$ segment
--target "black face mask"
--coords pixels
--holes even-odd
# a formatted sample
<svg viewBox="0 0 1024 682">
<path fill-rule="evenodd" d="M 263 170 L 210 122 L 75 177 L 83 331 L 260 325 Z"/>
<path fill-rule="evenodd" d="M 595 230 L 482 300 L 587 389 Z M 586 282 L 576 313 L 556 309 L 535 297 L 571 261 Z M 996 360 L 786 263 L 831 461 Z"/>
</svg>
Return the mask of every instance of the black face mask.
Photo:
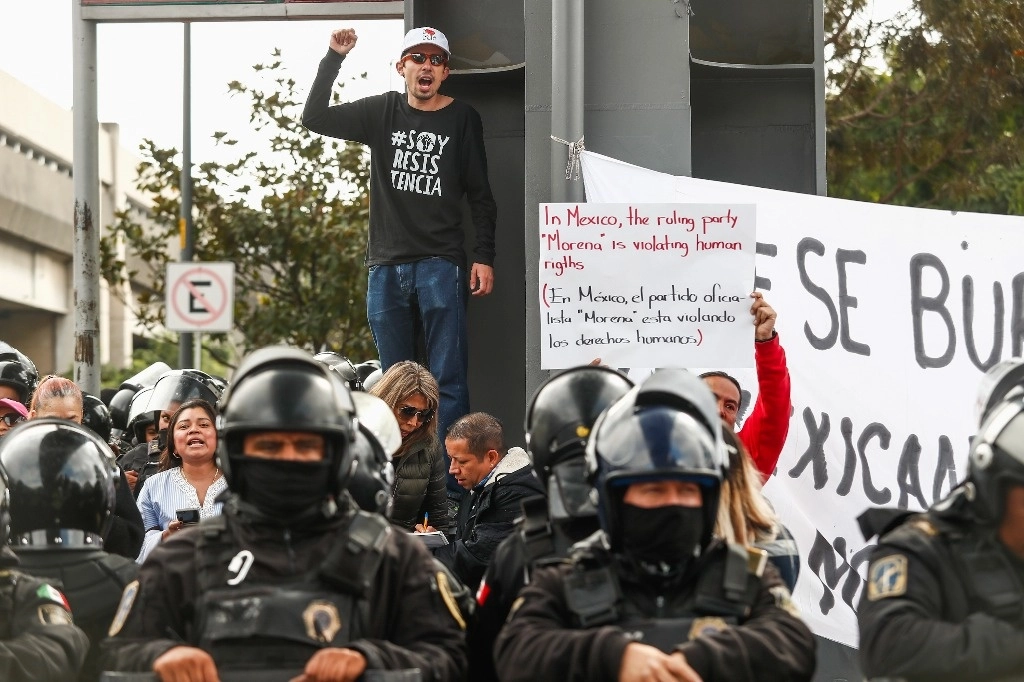
<svg viewBox="0 0 1024 682">
<path fill-rule="evenodd" d="M 155 440 L 156 446 L 156 452 L 161 452 L 167 447 L 168 429 L 165 428 L 158 431 L 157 439 Z M 153 441 L 151 441 L 150 452 L 153 452 L 153 447 L 152 445 Z"/>
<path fill-rule="evenodd" d="M 639 562 L 650 565 L 664 565 L 671 569 L 682 566 L 699 553 L 704 532 L 703 508 L 674 505 L 651 508 L 645 508 L 623 503 L 621 509 L 622 550 L 625 555 Z"/>
<path fill-rule="evenodd" d="M 328 461 L 300 462 L 246 457 L 235 459 L 240 461 L 238 465 L 242 494 L 242 498 L 269 516 L 282 520 L 295 518 L 321 506 L 329 493 Z"/>
</svg>

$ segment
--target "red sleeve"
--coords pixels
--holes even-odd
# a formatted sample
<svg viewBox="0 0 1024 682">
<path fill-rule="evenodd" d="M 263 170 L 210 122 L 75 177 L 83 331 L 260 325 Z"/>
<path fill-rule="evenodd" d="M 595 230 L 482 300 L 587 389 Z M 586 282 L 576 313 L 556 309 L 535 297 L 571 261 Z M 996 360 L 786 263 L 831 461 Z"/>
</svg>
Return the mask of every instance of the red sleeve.
<svg viewBox="0 0 1024 682">
<path fill-rule="evenodd" d="M 779 338 L 776 333 L 770 340 L 755 343 L 755 362 L 758 380 L 758 395 L 750 414 L 745 420 L 738 436 L 750 454 L 756 467 L 766 479 L 773 473 L 788 435 L 791 409 L 791 382 L 787 367 L 785 353 L 779 342 Z"/>
</svg>

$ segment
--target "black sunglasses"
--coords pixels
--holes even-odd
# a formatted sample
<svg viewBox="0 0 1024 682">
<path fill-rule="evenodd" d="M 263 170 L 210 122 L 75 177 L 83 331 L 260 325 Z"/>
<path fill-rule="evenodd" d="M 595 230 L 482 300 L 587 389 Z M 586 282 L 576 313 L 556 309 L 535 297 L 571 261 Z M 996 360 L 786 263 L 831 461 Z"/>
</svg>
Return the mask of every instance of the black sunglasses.
<svg viewBox="0 0 1024 682">
<path fill-rule="evenodd" d="M 398 408 L 398 412 L 405 418 L 411 418 L 414 416 L 418 417 L 423 424 L 428 423 L 433 418 L 435 411 L 434 409 L 418 410 L 413 406 L 405 405 Z"/>
<path fill-rule="evenodd" d="M 0 417 L 0 421 L 3 421 L 8 427 L 12 427 L 21 422 L 26 418 L 16 413 L 9 413 Z"/>
<path fill-rule="evenodd" d="M 402 62 L 409 58 L 416 64 L 424 64 L 429 58 L 431 65 L 436 67 L 443 66 L 448 63 L 448 56 L 441 54 L 436 54 L 428 55 L 421 53 L 410 53 L 402 56 Z"/>
</svg>

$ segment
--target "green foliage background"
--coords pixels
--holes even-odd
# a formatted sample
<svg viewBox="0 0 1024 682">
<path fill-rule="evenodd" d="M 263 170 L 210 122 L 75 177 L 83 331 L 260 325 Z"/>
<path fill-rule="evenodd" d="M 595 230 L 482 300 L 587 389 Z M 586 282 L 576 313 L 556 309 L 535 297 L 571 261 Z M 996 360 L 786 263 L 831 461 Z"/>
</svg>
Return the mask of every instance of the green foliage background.
<svg viewBox="0 0 1024 682">
<path fill-rule="evenodd" d="M 298 98 L 294 81 L 283 69 L 280 51 L 274 50 L 270 63 L 254 66 L 257 86 L 229 83 L 230 94 L 250 99 L 252 129 L 267 136 L 267 150 L 243 152 L 230 163 L 201 162 L 193 170 L 193 212 L 196 236 L 194 261 L 234 261 L 236 274 L 235 333 L 204 336 L 204 343 L 219 361 L 229 364 L 237 354 L 270 344 L 282 343 L 317 351 L 323 348 L 339 350 L 359 361 L 377 356 L 365 319 L 366 272 L 364 266 L 368 213 L 368 156 L 361 146 L 312 134 L 300 124 L 302 102 Z M 139 188 L 154 198 L 152 214 L 145 223 L 130 211 L 122 212 L 101 245 L 102 275 L 116 285 L 128 279 L 150 282 L 150 288 L 139 292 L 137 313 L 143 326 L 158 331 L 164 317 L 164 275 L 167 262 L 178 253 L 180 202 L 180 150 L 160 148 L 147 140 L 139 170 Z M 216 133 L 218 144 L 232 147 L 238 143 L 225 133 Z M 127 258 L 118 257 L 118 243 L 124 243 Z"/>
<path fill-rule="evenodd" d="M 907 11 L 890 21 L 872 25 L 865 18 L 871 0 L 825 0 L 826 55 L 828 63 L 826 112 L 828 192 L 830 196 L 909 206 L 1024 215 L 1024 138 L 1021 127 L 1024 122 L 1024 4 L 1019 0 L 912 0 Z"/>
</svg>

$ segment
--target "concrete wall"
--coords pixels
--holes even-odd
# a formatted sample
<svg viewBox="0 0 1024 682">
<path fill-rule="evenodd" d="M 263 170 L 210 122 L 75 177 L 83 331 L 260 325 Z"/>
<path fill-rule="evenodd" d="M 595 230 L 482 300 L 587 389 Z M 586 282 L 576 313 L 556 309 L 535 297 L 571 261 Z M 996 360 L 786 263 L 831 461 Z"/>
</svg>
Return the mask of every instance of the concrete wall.
<svg viewBox="0 0 1024 682">
<path fill-rule="evenodd" d="M 73 246 L 72 113 L 54 104 L 8 74 L 0 71 L 0 172 L 0 300 L 0 338 L 22 350 L 36 362 L 41 372 L 66 372 L 73 364 Z M 101 124 L 99 147 L 100 221 L 105 227 L 113 222 L 115 212 L 124 208 L 129 200 L 145 205 L 145 198 L 133 188 L 138 158 L 120 145 L 117 124 Z M 104 287 L 101 302 L 101 363 L 122 366 L 130 365 L 135 319 L 131 312 Z"/>
</svg>

